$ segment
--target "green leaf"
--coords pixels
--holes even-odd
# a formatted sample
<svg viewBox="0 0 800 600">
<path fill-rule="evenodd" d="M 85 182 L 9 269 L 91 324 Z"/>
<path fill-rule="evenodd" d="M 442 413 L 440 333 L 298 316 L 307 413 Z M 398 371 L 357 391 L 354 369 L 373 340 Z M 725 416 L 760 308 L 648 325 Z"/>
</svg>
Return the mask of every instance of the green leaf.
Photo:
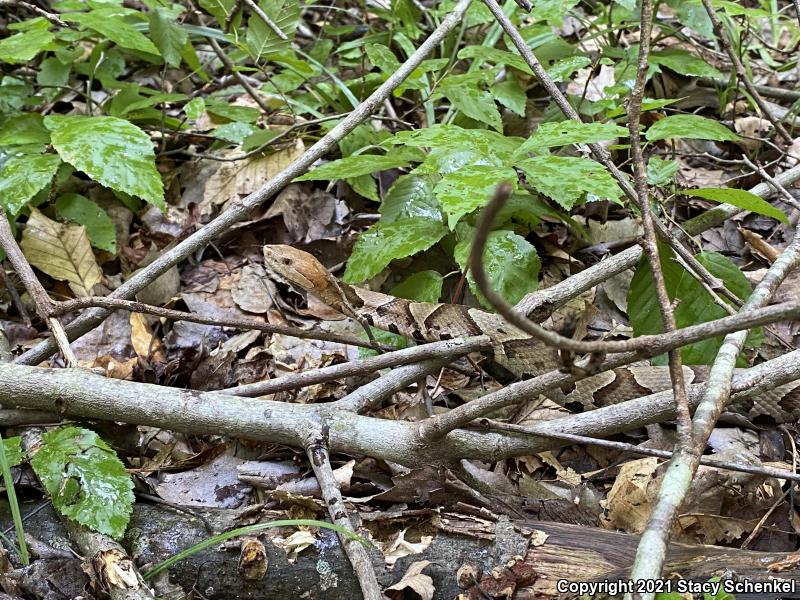
<svg viewBox="0 0 800 600">
<path fill-rule="evenodd" d="M 451 231 L 462 217 L 478 208 L 486 205 L 491 199 L 498 184 L 505 182 L 511 183 L 516 190 L 517 176 L 514 169 L 491 166 L 475 165 L 470 168 L 452 172 L 445 175 L 435 188 L 435 194 L 444 211 L 448 216 L 448 225 Z"/>
<path fill-rule="evenodd" d="M 75 222 L 85 227 L 92 246 L 110 253 L 116 254 L 116 233 L 113 221 L 102 208 L 82 195 L 71 193 L 60 196 L 55 203 L 56 209 L 61 219 Z"/>
<path fill-rule="evenodd" d="M 61 162 L 60 158 L 54 154 L 25 154 L 18 156 L 14 156 L 7 160 L 0 171 L 0 204 L 12 217 L 17 215 L 31 198 L 50 184 Z"/>
<path fill-rule="evenodd" d="M 785 224 L 789 224 L 787 217 L 782 211 L 776 208 L 760 197 L 746 190 L 731 188 L 705 188 L 701 189 L 690 189 L 682 190 L 681 193 L 687 196 L 698 197 L 722 203 L 727 203 L 745 210 L 773 218 Z"/>
<path fill-rule="evenodd" d="M 491 92 L 495 99 L 507 108 L 516 114 L 524 117 L 527 103 L 527 95 L 520 85 L 518 81 L 512 74 L 508 74 L 505 80 L 496 84 L 491 87 Z"/>
<path fill-rule="evenodd" d="M 153 146 L 148 135 L 128 121 L 112 117 L 63 116 L 47 116 L 44 123 L 52 131 L 52 144 L 63 160 L 86 174 L 94 180 L 111 189 L 141 198 L 163 210 L 165 206 L 162 180 L 155 166 Z"/>
<path fill-rule="evenodd" d="M 528 293 L 537 289 L 540 266 L 540 260 L 534 247 L 522 237 L 508 230 L 490 231 L 484 252 L 484 266 L 492 287 L 510 303 L 516 304 Z M 454 251 L 455 258 L 462 270 L 467 269 L 471 247 L 471 242 L 464 240 L 457 244 Z M 485 307 L 491 308 L 475 285 L 472 275 L 468 272 L 468 282 L 473 293 Z"/>
<path fill-rule="evenodd" d="M 447 232 L 447 228 L 441 221 L 416 218 L 406 218 L 387 223 L 380 221 L 361 234 L 354 247 L 345 271 L 344 280 L 350 283 L 358 283 L 374 277 L 393 260 L 413 255 L 429 248 L 438 242 Z"/>
<path fill-rule="evenodd" d="M 603 123 L 597 122 L 585 123 L 573 120 L 567 120 L 559 122 L 542 123 L 526 142 L 521 145 L 517 152 L 518 156 L 531 151 L 544 148 L 557 147 L 572 144 L 587 144 L 614 139 L 618 137 L 627 137 L 629 133 L 626 128 L 612 123 Z"/>
<path fill-rule="evenodd" d="M 679 168 L 679 163 L 675 160 L 665 160 L 655 156 L 651 156 L 647 165 L 647 181 L 649 185 L 656 186 L 663 186 L 672 183 L 673 179 Z"/>
<path fill-rule="evenodd" d="M 648 141 L 656 141 L 664 139 L 699 139 L 719 141 L 739 141 L 739 136 L 717 121 L 696 115 L 679 114 L 665 117 L 652 125 L 647 131 L 645 136 Z"/>
<path fill-rule="evenodd" d="M 671 249 L 660 246 L 660 260 L 669 298 L 678 302 L 674 313 L 678 329 L 724 317 L 728 313 L 717 305 L 702 285 L 675 260 Z M 628 312 L 634 335 L 657 334 L 664 333 L 663 324 L 654 288 L 649 264 L 643 259 L 638 266 L 630 286 L 628 297 Z M 729 289 L 744 301 L 752 291 L 743 273 L 729 259 L 717 253 L 701 252 L 696 256 L 697 260 L 715 276 L 721 279 Z M 680 351 L 684 364 L 712 364 L 723 338 L 719 337 L 687 346 Z M 760 335 L 757 331 L 748 338 L 748 344 L 757 345 L 760 341 Z M 666 357 L 660 357 L 653 362 L 666 364 Z"/>
<path fill-rule="evenodd" d="M 34 29 L 8 37 L 0 41 L 0 61 L 11 63 L 20 63 L 30 61 L 40 52 L 46 49 L 53 42 L 55 38 L 54 34 L 42 29 Z"/>
<path fill-rule="evenodd" d="M 535 22 L 547 21 L 548 24 L 555 27 L 561 26 L 564 18 L 569 12 L 578 2 L 578 0 L 535 0 L 531 16 Z"/>
<path fill-rule="evenodd" d="M 37 74 L 36 81 L 41 86 L 66 86 L 68 82 L 72 66 L 72 63 L 65 64 L 56 57 L 51 56 L 43 60 L 40 64 L 39 72 Z M 59 89 L 50 89 L 42 91 L 53 98 L 63 91 Z"/>
<path fill-rule="evenodd" d="M 400 176 L 388 190 L 380 207 L 381 221 L 388 223 L 405 218 L 418 218 L 436 221 L 441 221 L 443 217 L 434 193 L 434 186 L 431 177 L 407 174 Z"/>
<path fill-rule="evenodd" d="M 146 53 L 161 56 L 157 47 L 144 35 L 131 25 L 126 22 L 123 17 L 118 14 L 116 8 L 99 8 L 86 13 L 67 13 L 60 15 L 65 21 L 77 23 L 83 27 L 90 29 L 109 39 L 121 47 Z"/>
<path fill-rule="evenodd" d="M 234 105 L 222 101 L 210 99 L 205 101 L 205 109 L 212 114 L 233 121 L 249 123 L 255 123 L 261 115 L 260 110 L 252 107 Z"/>
<path fill-rule="evenodd" d="M 431 127 L 409 131 L 400 131 L 387 141 L 390 143 L 423 148 L 444 148 L 450 151 L 458 149 L 468 148 L 486 156 L 490 156 L 495 152 L 500 153 L 500 158 L 504 160 L 508 159 L 521 142 L 521 138 L 508 137 L 493 131 L 477 129 L 468 129 L 453 125 L 444 125 L 438 124 Z"/>
<path fill-rule="evenodd" d="M 490 62 L 499 65 L 504 65 L 512 67 L 527 74 L 532 76 L 533 74 L 526 62 L 519 54 L 487 46 L 469 45 L 459 51 L 458 58 L 461 59 L 475 58 L 481 61 Z"/>
<path fill-rule="evenodd" d="M 239 6 L 238 0 L 199 0 L 199 3 L 202 8 L 215 17 L 219 25 L 224 25 L 227 20 L 228 16 L 234 8 Z"/>
<path fill-rule="evenodd" d="M 188 37 L 187 31 L 177 25 L 175 18 L 168 11 L 161 7 L 149 10 L 150 31 L 152 39 L 167 64 L 173 67 L 180 66 L 183 48 L 187 41 Z"/>
<path fill-rule="evenodd" d="M 252 134 L 254 130 L 253 126 L 247 123 L 235 122 L 229 122 L 215 128 L 211 133 L 215 138 L 237 144 L 241 144 L 244 140 L 246 138 Z"/>
<path fill-rule="evenodd" d="M 50 141 L 50 132 L 43 126 L 43 119 L 41 115 L 37 113 L 25 113 L 17 115 L 10 116 L 0 124 L 0 146 L 30 144 L 48 144 Z"/>
<path fill-rule="evenodd" d="M 183 110 L 187 118 L 193 120 L 199 119 L 205 112 L 205 102 L 202 97 L 198 97 L 191 100 L 184 105 Z"/>
<path fill-rule="evenodd" d="M 257 3 L 261 9 L 284 34 L 287 39 L 282 39 L 253 11 L 250 16 L 245 36 L 246 47 L 251 57 L 256 61 L 289 50 L 300 18 L 300 5 L 298 0 L 261 0 Z"/>
<path fill-rule="evenodd" d="M 663 66 L 683 76 L 698 77 L 709 77 L 715 79 L 722 78 L 723 74 L 706 61 L 699 58 L 682 49 L 674 48 L 670 49 L 652 52 L 649 59 L 651 63 Z"/>
<path fill-rule="evenodd" d="M 3 444 L 5 453 L 10 467 L 12 467 L 22 463 L 25 457 L 21 444 L 21 436 L 15 436 L 10 438 L 3 438 L 2 442 Z"/>
<path fill-rule="evenodd" d="M 524 171 L 528 183 L 539 192 L 551 198 L 568 211 L 579 201 L 609 200 L 619 203 L 623 192 L 612 177 L 600 164 L 585 158 L 553 156 L 539 156 L 520 161 L 515 165 Z"/>
<path fill-rule="evenodd" d="M 390 294 L 394 296 L 420 302 L 437 303 L 441 296 L 444 279 L 438 272 L 431 270 L 425 270 L 411 275 L 402 282 L 390 290 Z"/>
<path fill-rule="evenodd" d="M 546 69 L 548 75 L 556 82 L 561 82 L 566 81 L 571 77 L 574 72 L 591 64 L 592 60 L 585 56 L 571 56 L 556 61 L 553 65 Z"/>
<path fill-rule="evenodd" d="M 326 180 L 335 180 L 361 176 L 383 171 L 388 169 L 408 166 L 411 156 L 408 152 L 395 152 L 384 155 L 368 155 L 364 154 L 351 156 L 329 162 L 295 179 L 295 181 Z"/>
<path fill-rule="evenodd" d="M 454 107 L 468 117 L 492 127 L 500 133 L 502 130 L 502 120 L 491 93 L 480 89 L 473 84 L 448 85 L 446 79 L 440 83 L 440 90 L 450 101 Z"/>
<path fill-rule="evenodd" d="M 93 431 L 73 426 L 68 426 L 43 434 L 43 445 L 31 459 L 31 465 L 50 496 L 53 506 L 62 514 L 92 529 L 117 539 L 121 538 L 127 528 L 134 500 L 132 480 L 111 448 Z"/>
</svg>

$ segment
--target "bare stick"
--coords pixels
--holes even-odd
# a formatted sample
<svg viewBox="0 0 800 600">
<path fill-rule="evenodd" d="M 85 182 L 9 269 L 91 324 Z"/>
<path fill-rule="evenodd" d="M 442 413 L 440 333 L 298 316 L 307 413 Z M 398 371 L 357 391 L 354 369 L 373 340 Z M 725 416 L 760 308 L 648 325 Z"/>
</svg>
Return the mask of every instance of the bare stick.
<svg viewBox="0 0 800 600">
<path fill-rule="evenodd" d="M 746 164 L 760 175 L 783 199 L 783 200 L 796 209 L 800 211 L 800 204 L 796 198 L 780 183 L 767 173 L 765 169 L 759 165 L 756 164 L 747 157 L 747 155 L 743 154 L 742 159 Z"/>
<path fill-rule="evenodd" d="M 240 72 L 236 70 L 234 65 L 227 56 L 216 40 L 211 37 L 206 38 L 214 52 L 223 64 L 226 70 L 230 73 L 265 114 L 269 114 L 271 110 L 257 90 L 255 90 L 247 80 Z"/>
<path fill-rule="evenodd" d="M 77 360 L 69 345 L 69 341 L 60 322 L 52 314 L 54 304 L 36 276 L 33 270 L 15 240 L 6 215 L 5 210 L 0 210 L 0 246 L 5 252 L 8 258 L 35 305 L 36 311 L 51 331 L 68 367 L 73 367 L 77 365 Z"/>
<path fill-rule="evenodd" d="M 127 311 L 153 315 L 172 320 L 191 322 L 213 326 L 229 327 L 238 329 L 262 331 L 266 333 L 286 335 L 303 339 L 315 339 L 368 348 L 373 348 L 390 351 L 395 347 L 381 344 L 374 346 L 368 341 L 354 336 L 348 336 L 320 330 L 268 324 L 255 319 L 223 317 L 213 317 L 169 309 L 146 304 L 140 302 L 111 297 L 91 297 L 89 298 L 80 298 L 58 303 L 53 310 L 54 314 L 61 315 L 80 309 L 90 307 L 101 307 L 112 310 L 118 309 Z"/>
<path fill-rule="evenodd" d="M 667 292 L 665 279 L 661 266 L 650 202 L 646 167 L 642 150 L 640 130 L 641 108 L 649 65 L 648 58 L 652 31 L 653 5 L 652 0 L 642 0 L 640 22 L 640 44 L 636 80 L 628 102 L 629 127 L 636 194 L 643 227 L 643 249 L 650 268 L 665 333 L 674 332 L 677 328 L 672 305 Z M 691 422 L 682 367 L 680 348 L 669 352 L 669 372 L 677 411 L 678 443 L 684 445 L 689 444 Z"/>
<path fill-rule="evenodd" d="M 496 430 L 550 438 L 571 443 L 597 446 L 640 455 L 669 459 L 673 458 L 673 452 L 640 446 L 627 443 L 559 432 L 554 432 L 545 434 L 528 427 L 486 419 L 482 419 L 478 422 L 479 426 L 488 430 Z M 702 456 L 700 460 L 701 465 L 727 470 L 783 479 L 800 482 L 800 474 L 777 468 L 744 464 L 710 457 Z"/>
<path fill-rule="evenodd" d="M 224 390 L 227 393 L 240 396 L 257 396 L 275 393 L 351 376 L 363 375 L 383 369 L 426 360 L 435 359 L 449 362 L 465 354 L 491 347 L 491 342 L 487 336 L 478 336 L 461 340 L 449 340 L 420 345 L 356 361 L 289 375 L 274 379 L 242 385 Z"/>
<path fill-rule="evenodd" d="M 306 452 L 317 480 L 330 517 L 333 523 L 354 532 L 357 530 L 351 522 L 340 490 L 331 466 L 328 450 L 328 423 L 318 422 L 313 424 L 307 437 L 305 445 Z M 353 567 L 365 600 L 383 600 L 383 595 L 380 588 L 370 556 L 362 543 L 354 539 L 337 534 L 344 550 Z"/>
<path fill-rule="evenodd" d="M 288 41 L 288 37 L 286 35 L 277 25 L 274 21 L 272 21 L 256 3 L 251 0 L 244 0 L 244 3 L 282 40 Z"/>
<path fill-rule="evenodd" d="M 255 192 L 243 199 L 233 201 L 225 212 L 168 251 L 128 280 L 110 295 L 115 298 L 129 299 L 170 268 L 226 231 L 235 223 L 246 217 L 255 208 L 278 192 L 295 178 L 306 172 L 313 163 L 324 155 L 340 140 L 368 118 L 419 65 L 430 52 L 461 22 L 472 0 L 459 0 L 452 12 L 442 19 L 439 25 L 409 58 L 363 102 L 300 157 Z M 86 333 L 101 323 L 110 314 L 105 308 L 86 312 L 66 326 L 67 337 L 72 340 Z M 16 359 L 21 364 L 37 364 L 51 355 L 57 346 L 49 338 Z"/>
<path fill-rule="evenodd" d="M 715 33 L 720 43 L 727 54 L 738 77 L 742 81 L 749 93 L 764 115 L 773 125 L 782 138 L 789 144 L 793 141 L 792 137 L 786 130 L 783 125 L 773 114 L 748 76 L 746 68 L 733 48 L 721 21 L 710 1 L 711 0 L 701 0 L 711 22 Z"/>
<path fill-rule="evenodd" d="M 692 443 L 687 447 L 678 447 L 662 481 L 657 499 L 639 545 L 631 576 L 635 580 L 656 578 L 660 576 L 665 557 L 667 543 L 672 524 L 678 509 L 688 491 L 702 452 L 719 416 L 730 398 L 734 365 L 746 338 L 746 332 L 736 332 L 726 336 L 713 365 L 704 392 L 703 397 L 692 422 Z M 764 306 L 787 275 L 800 263 L 800 227 L 798 227 L 791 243 L 769 269 L 741 310 L 751 310 Z M 644 598 L 653 598 L 652 594 Z"/>
<path fill-rule="evenodd" d="M 324 413 L 330 422 L 329 451 L 369 456 L 413 467 L 424 465 L 448 465 L 461 459 L 495 461 L 516 456 L 523 456 L 562 446 L 564 442 L 539 436 L 556 432 L 603 437 L 674 418 L 675 410 L 671 392 L 660 393 L 535 425 L 533 435 L 455 430 L 431 444 L 419 436 L 419 423 L 374 418 L 331 408 L 327 405 L 305 405 L 261 400 L 257 402 L 216 392 L 198 392 L 107 378 L 79 369 L 47 369 L 13 364 L 0 364 L 0 400 L 5 406 L 57 412 L 66 417 L 96 419 L 152 426 L 199 435 L 206 433 L 288 445 L 302 448 L 310 414 Z M 733 385 L 735 403 L 765 393 L 800 378 L 800 351 L 796 351 L 737 373 Z M 693 385 L 688 392 L 694 407 L 700 398 L 703 386 Z M 507 388 L 501 391 L 512 403 L 523 398 Z"/>
</svg>

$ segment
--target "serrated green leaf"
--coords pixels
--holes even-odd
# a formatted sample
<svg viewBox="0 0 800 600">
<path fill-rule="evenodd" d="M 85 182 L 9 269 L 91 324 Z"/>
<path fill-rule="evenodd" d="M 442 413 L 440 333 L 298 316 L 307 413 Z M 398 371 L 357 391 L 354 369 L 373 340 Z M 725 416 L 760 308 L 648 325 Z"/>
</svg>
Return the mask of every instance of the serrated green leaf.
<svg viewBox="0 0 800 600">
<path fill-rule="evenodd" d="M 100 8 L 84 13 L 67 13 L 60 15 L 66 22 L 74 22 L 84 27 L 92 30 L 107 38 L 123 48 L 161 56 L 157 47 L 144 35 L 131 25 L 126 22 L 123 17 L 119 15 L 116 8 Z"/>
<path fill-rule="evenodd" d="M 526 62 L 519 54 L 487 46 L 469 45 L 459 51 L 458 58 L 463 59 L 473 58 L 499 65 L 506 65 L 512 67 L 529 75 L 533 74 Z"/>
<path fill-rule="evenodd" d="M 528 183 L 539 192 L 551 198 L 568 211 L 579 201 L 609 200 L 619 203 L 623 193 L 614 179 L 600 164 L 585 158 L 553 156 L 539 156 L 520 161 L 515 165 L 524 171 Z"/>
<path fill-rule="evenodd" d="M 43 445 L 31 459 L 31 465 L 48 493 L 54 507 L 62 514 L 94 530 L 118 539 L 125 533 L 131 515 L 134 500 L 132 479 L 125 471 L 124 466 L 110 447 L 93 431 L 72 426 L 68 426 L 43 434 Z"/>
<path fill-rule="evenodd" d="M 393 260 L 413 255 L 429 248 L 438 242 L 447 232 L 447 228 L 441 221 L 416 218 L 406 218 L 387 223 L 380 221 L 361 234 L 354 247 L 345 271 L 344 280 L 350 283 L 359 283 L 377 275 Z"/>
<path fill-rule="evenodd" d="M 284 35 L 287 39 L 281 39 L 254 11 L 250 16 L 245 37 L 245 45 L 251 57 L 257 62 L 263 58 L 289 50 L 300 18 L 300 5 L 298 0 L 260 0 L 258 5 Z"/>
<path fill-rule="evenodd" d="M 31 198 L 50 184 L 61 162 L 60 158 L 54 154 L 24 154 L 9 158 L 0 170 L 0 204 L 10 215 L 17 216 Z"/>
<path fill-rule="evenodd" d="M 585 123 L 573 120 L 545 123 L 540 124 L 536 131 L 518 148 L 517 155 L 522 157 L 525 153 L 551 147 L 557 147 L 572 144 L 587 144 L 614 139 L 618 137 L 627 137 L 629 133 L 627 129 L 613 123 L 603 123 L 597 122 Z"/>
<path fill-rule="evenodd" d="M 392 73 L 400 67 L 400 62 L 391 50 L 383 44 L 371 43 L 373 44 L 365 44 L 364 48 L 371 63 L 382 71 L 388 73 Z"/>
<path fill-rule="evenodd" d="M 675 260 L 672 251 L 668 248 L 660 246 L 660 260 L 669 298 L 679 300 L 674 312 L 677 326 L 681 328 L 721 318 L 727 315 L 726 311 L 717 305 L 702 285 Z M 635 335 L 656 334 L 663 333 L 663 326 L 649 266 L 646 260 L 642 260 L 637 268 L 630 286 L 628 297 L 628 314 Z M 717 253 L 701 252 L 695 258 L 714 275 L 721 279 L 730 290 L 744 301 L 749 295 L 752 289 L 741 271 L 727 258 Z M 723 338 L 718 337 L 681 348 L 681 356 L 684 364 L 712 364 Z M 754 331 L 748 339 L 748 344 L 753 345 L 760 343 L 760 332 Z M 667 357 L 660 357 L 653 362 L 665 364 Z"/>
<path fill-rule="evenodd" d="M 687 196 L 698 197 L 722 203 L 727 203 L 745 210 L 753 212 L 776 219 L 785 224 L 790 223 L 784 213 L 760 197 L 746 190 L 731 188 L 704 188 L 702 189 L 690 189 L 682 190 L 681 193 Z"/>
<path fill-rule="evenodd" d="M 647 181 L 649 185 L 656 186 L 663 186 L 672 183 L 673 179 L 679 168 L 679 163 L 675 160 L 665 160 L 655 156 L 651 156 L 647 165 Z"/>
<path fill-rule="evenodd" d="M 439 204 L 434 193 L 434 185 L 431 177 L 409 174 L 400 176 L 388 190 L 380 207 L 381 221 L 388 223 L 401 219 L 412 218 L 419 218 L 428 220 L 439 221 L 443 218 Z"/>
<path fill-rule="evenodd" d="M 511 111 L 520 116 L 525 116 L 527 100 L 527 96 L 517 80 L 513 75 L 508 74 L 505 80 L 492 86 L 490 91 L 496 100 Z"/>
<path fill-rule="evenodd" d="M 15 436 L 10 438 L 3 438 L 2 442 L 3 444 L 5 453 L 10 467 L 12 467 L 22 463 L 25 457 L 21 444 L 21 436 Z"/>
<path fill-rule="evenodd" d="M 64 116 L 47 116 L 44 123 L 52 133 L 52 144 L 63 160 L 86 174 L 94 180 L 111 189 L 141 198 L 163 210 L 165 206 L 162 180 L 155 166 L 153 146 L 148 135 L 128 121 L 111 117 Z"/>
<path fill-rule="evenodd" d="M 389 169 L 408 166 L 412 155 L 407 152 L 393 152 L 385 155 L 360 155 L 350 156 L 327 163 L 295 179 L 295 181 L 328 180 L 342 179 L 367 175 Z"/>
<path fill-rule="evenodd" d="M 478 208 L 485 206 L 491 199 L 498 184 L 505 182 L 510 183 L 516 190 L 517 176 L 513 169 L 491 166 L 475 165 L 470 168 L 448 173 L 436 186 L 434 191 L 439 202 L 448 217 L 448 225 L 451 231 L 462 217 Z"/>
<path fill-rule="evenodd" d="M 506 136 L 490 130 L 468 129 L 453 125 L 435 125 L 428 128 L 399 132 L 386 143 L 406 145 L 412 147 L 431 148 L 440 153 L 449 154 L 459 152 L 469 152 L 484 159 L 483 164 L 493 164 L 499 166 L 504 166 L 522 142 L 521 138 Z"/>
<path fill-rule="evenodd" d="M 17 115 L 10 116 L 0 123 L 0 146 L 32 144 L 48 144 L 50 141 L 50 132 L 43 126 L 43 117 L 37 113 L 24 113 Z"/>
<path fill-rule="evenodd" d="M 723 74 L 706 61 L 699 58 L 682 49 L 676 48 L 672 48 L 655 52 L 651 52 L 649 59 L 651 63 L 663 66 L 683 76 L 699 77 L 722 78 Z"/>
<path fill-rule="evenodd" d="M 440 91 L 448 98 L 454 107 L 468 117 L 492 127 L 498 132 L 502 132 L 502 121 L 501 116 L 495 104 L 494 99 L 490 92 L 480 89 L 473 84 L 450 85 L 444 80 L 440 85 Z"/>
<path fill-rule="evenodd" d="M 200 6 L 210 14 L 215 17 L 219 25 L 224 25 L 228 18 L 228 16 L 234 8 L 239 6 L 238 0 L 199 0 Z"/>
<path fill-rule="evenodd" d="M 40 52 L 46 49 L 53 42 L 55 38 L 54 34 L 46 30 L 40 29 L 34 29 L 8 37 L 0 41 L 0 61 L 11 63 L 20 63 L 30 61 Z"/>
<path fill-rule="evenodd" d="M 656 141 L 664 139 L 700 139 L 718 141 L 739 141 L 739 136 L 717 121 L 696 115 L 679 114 L 665 117 L 650 126 L 645 135 L 647 141 Z"/>
<path fill-rule="evenodd" d="M 199 119 L 205 112 L 205 102 L 202 97 L 198 97 L 191 100 L 184 105 L 183 110 L 187 118 L 193 120 Z"/>
<path fill-rule="evenodd" d="M 408 277 L 402 282 L 390 290 L 390 294 L 394 296 L 420 302 L 434 303 L 438 302 L 442 292 L 442 288 L 444 280 L 440 273 L 432 270 L 425 270 L 414 274 Z"/>
<path fill-rule="evenodd" d="M 259 109 L 251 107 L 235 105 L 220 101 L 211 99 L 205 101 L 205 109 L 212 114 L 232 121 L 248 123 L 255 123 L 261 115 Z"/>
<path fill-rule="evenodd" d="M 82 195 L 71 193 L 60 196 L 55 203 L 56 209 L 61 219 L 72 221 L 85 227 L 92 246 L 110 253 L 116 254 L 116 233 L 113 221 L 102 208 Z"/>
<path fill-rule="evenodd" d="M 253 133 L 254 127 L 248 123 L 234 122 L 230 122 L 219 126 L 212 130 L 211 133 L 215 138 L 237 144 L 241 144 L 244 140 L 246 138 Z"/>
<path fill-rule="evenodd" d="M 484 250 L 484 266 L 492 287 L 510 303 L 516 304 L 528 293 L 537 289 L 540 261 L 535 249 L 527 240 L 511 231 L 505 230 L 491 231 Z M 467 269 L 471 247 L 471 242 L 464 240 L 455 245 L 454 256 L 462 270 Z M 491 308 L 475 285 L 472 275 L 468 273 L 468 281 L 471 289 L 483 306 Z"/>
<path fill-rule="evenodd" d="M 175 68 L 180 65 L 183 48 L 188 39 L 188 32 L 177 25 L 175 18 L 164 7 L 156 7 L 149 11 L 150 32 L 153 41 L 167 64 Z"/>
<path fill-rule="evenodd" d="M 585 56 L 570 56 L 557 61 L 546 70 L 548 75 L 556 82 L 561 82 L 566 81 L 577 71 L 591 64 L 592 60 Z"/>
</svg>

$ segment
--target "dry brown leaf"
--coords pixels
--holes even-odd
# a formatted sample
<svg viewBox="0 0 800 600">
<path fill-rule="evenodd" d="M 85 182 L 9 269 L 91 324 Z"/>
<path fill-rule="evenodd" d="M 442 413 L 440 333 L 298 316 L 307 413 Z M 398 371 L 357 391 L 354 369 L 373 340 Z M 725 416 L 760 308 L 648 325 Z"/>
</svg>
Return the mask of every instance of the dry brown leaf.
<svg viewBox="0 0 800 600">
<path fill-rule="evenodd" d="M 102 280 L 102 272 L 95 259 L 86 231 L 83 226 L 62 224 L 52 220 L 35 208 L 31 208 L 31 213 L 22 236 L 21 247 L 30 264 L 57 280 L 66 281 L 77 296 L 86 297 L 91 296 L 93 287 Z"/>
<path fill-rule="evenodd" d="M 412 590 L 423 600 L 432 600 L 435 590 L 432 578 L 421 573 L 430 563 L 430 561 L 418 561 L 411 564 L 402 579 L 397 583 L 391 586 L 386 589 L 387 595 L 391 598 L 402 598 L 406 597 L 403 591 L 408 587 Z"/>
<path fill-rule="evenodd" d="M 302 141 L 299 137 L 293 146 L 263 157 L 254 157 L 238 161 L 225 162 L 207 179 L 202 204 L 208 204 L 220 205 L 229 201 L 252 193 L 302 155 L 305 149 Z"/>
<path fill-rule="evenodd" d="M 166 358 L 164 346 L 159 339 L 155 337 L 144 315 L 137 313 L 130 313 L 131 335 L 131 343 L 136 353 L 139 357 L 152 360 L 155 362 L 166 362 Z"/>
<path fill-rule="evenodd" d="M 392 542 L 385 544 L 376 543 L 379 547 L 384 546 L 381 549 L 384 555 L 385 561 L 388 568 L 392 568 L 398 559 L 414 554 L 419 554 L 426 550 L 433 540 L 433 536 L 421 536 L 419 542 L 410 542 L 405 539 L 406 530 L 401 530 Z"/>
<path fill-rule="evenodd" d="M 608 511 L 608 517 L 601 520 L 604 525 L 611 529 L 622 529 L 630 533 L 639 533 L 643 531 L 650 515 L 651 509 L 651 503 L 654 499 L 654 492 L 652 484 L 655 480 L 655 472 L 659 464 L 659 459 L 649 457 L 631 461 L 622 465 L 606 501 L 606 507 Z"/>
</svg>

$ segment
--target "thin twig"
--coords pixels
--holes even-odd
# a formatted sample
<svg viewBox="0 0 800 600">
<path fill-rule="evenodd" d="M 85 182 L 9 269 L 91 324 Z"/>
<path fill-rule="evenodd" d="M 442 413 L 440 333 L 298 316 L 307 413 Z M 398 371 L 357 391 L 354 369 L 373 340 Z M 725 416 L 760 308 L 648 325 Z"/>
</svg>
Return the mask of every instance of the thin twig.
<svg viewBox="0 0 800 600">
<path fill-rule="evenodd" d="M 559 432 L 551 432 L 544 434 L 528 427 L 487 419 L 481 419 L 475 425 L 481 429 L 505 431 L 522 434 L 546 437 L 576 444 L 592 445 L 645 456 L 669 459 L 673 457 L 674 452 L 639 446 L 627 443 Z M 800 475 L 786 470 L 764 466 L 750 465 L 704 456 L 700 460 L 701 465 L 739 472 L 800 482 Z"/>
<path fill-rule="evenodd" d="M 26 307 L 18 293 L 16 287 L 7 274 L 6 269 L 5 261 L 0 261 L 0 277 L 10 296 L 13 304 L 17 309 L 24 322 L 27 326 L 31 326 L 31 319 Z"/>
<path fill-rule="evenodd" d="M 319 484 L 322 496 L 332 522 L 353 532 L 357 531 L 350 519 L 337 481 L 330 463 L 328 444 L 329 424 L 323 421 L 313 423 L 306 438 L 305 449 L 312 468 Z M 365 547 L 360 541 L 338 534 L 339 540 L 352 566 L 365 600 L 383 600 L 383 596 L 372 561 Z"/>
<path fill-rule="evenodd" d="M 360 360 L 284 376 L 280 378 L 236 386 L 223 391 L 233 395 L 255 397 L 295 389 L 342 378 L 369 374 L 379 370 L 427 360 L 436 359 L 448 362 L 470 352 L 483 350 L 490 347 L 491 343 L 487 336 L 478 336 L 461 340 L 448 340 L 415 346 Z"/>
<path fill-rule="evenodd" d="M 738 77 L 742 81 L 749 93 L 764 115 L 773 125 L 782 138 L 789 144 L 793 141 L 792 137 L 786 130 L 780 120 L 776 119 L 751 80 L 744 65 L 735 51 L 725 29 L 710 0 L 702 0 L 702 3 L 707 13 L 712 24 L 713 29 L 719 42 L 727 54 Z"/>
<path fill-rule="evenodd" d="M 265 114 L 269 114 L 271 110 L 259 93 L 251 85 L 240 72 L 236 70 L 235 66 L 227 56 L 216 40 L 211 37 L 207 37 L 206 39 L 214 52 L 223 64 L 226 70 L 231 74 Z"/>
<path fill-rule="evenodd" d="M 52 311 L 54 315 L 62 315 L 78 310 L 93 307 L 100 307 L 111 310 L 119 309 L 127 311 L 153 315 L 171 320 L 190 322 L 213 326 L 228 327 L 245 330 L 255 330 L 267 333 L 285 335 L 305 339 L 314 339 L 368 348 L 394 351 L 394 347 L 382 344 L 375 347 L 369 341 L 355 337 L 320 330 L 269 324 L 255 319 L 227 317 L 212 317 L 145 304 L 140 302 L 111 297 L 78 298 L 61 302 L 55 305 Z"/>
<path fill-rule="evenodd" d="M 647 171 L 642 150 L 640 130 L 641 108 L 646 80 L 649 68 L 648 59 L 652 29 L 653 9 L 653 0 L 641 0 L 640 41 L 637 72 L 635 83 L 628 102 L 629 129 L 636 195 L 643 228 L 643 249 L 649 265 L 665 333 L 676 332 L 677 326 L 671 302 L 669 298 L 661 265 L 651 209 L 647 179 Z M 691 422 L 683 374 L 680 348 L 669 352 L 669 369 L 673 392 L 676 404 L 678 443 L 685 445 L 689 443 Z"/>
<path fill-rule="evenodd" d="M 55 339 L 57 346 L 62 353 L 67 367 L 73 367 L 77 366 L 77 360 L 69 345 L 69 341 L 63 327 L 53 314 L 54 304 L 44 288 L 39 281 L 16 241 L 4 210 L 0 210 L 0 246 L 5 252 L 23 285 L 28 292 L 38 315 L 46 324 Z"/>
<path fill-rule="evenodd" d="M 800 211 L 800 202 L 781 184 L 768 174 L 764 168 L 751 161 L 747 156 L 743 154 L 742 159 L 746 164 L 760 175 L 784 200 L 786 202 L 794 208 Z"/>
<path fill-rule="evenodd" d="M 243 0 L 244 3 L 283 41 L 288 41 L 288 37 L 286 35 L 277 25 L 274 21 L 272 21 L 256 3 L 251 0 Z"/>
</svg>

